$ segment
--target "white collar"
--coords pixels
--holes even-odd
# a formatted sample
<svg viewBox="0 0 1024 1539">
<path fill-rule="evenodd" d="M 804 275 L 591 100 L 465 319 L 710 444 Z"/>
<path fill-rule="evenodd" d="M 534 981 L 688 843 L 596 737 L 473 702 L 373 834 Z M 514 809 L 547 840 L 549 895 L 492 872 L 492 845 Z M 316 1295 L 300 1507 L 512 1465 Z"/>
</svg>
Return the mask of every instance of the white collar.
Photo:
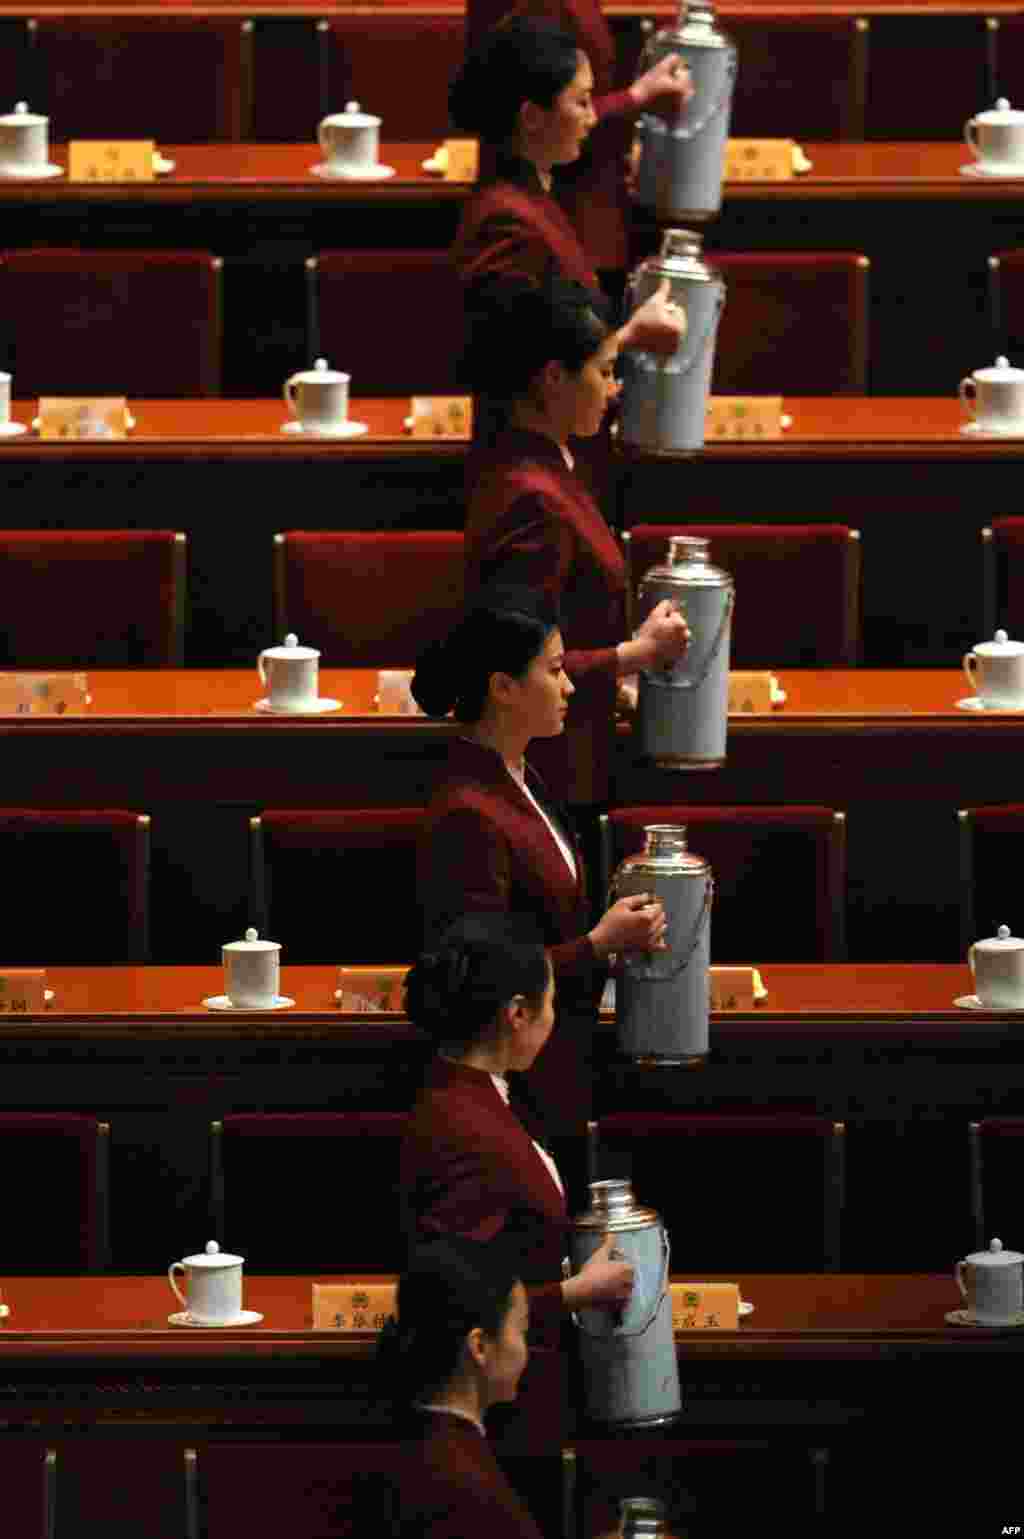
<svg viewBox="0 0 1024 1539">
<path fill-rule="evenodd" d="M 438 1414 L 445 1414 L 457 1417 L 469 1422 L 486 1438 L 486 1431 L 481 1420 L 466 1410 L 448 1405 L 435 1403 L 414 1402 L 414 1408 L 418 1410 Z"/>
</svg>

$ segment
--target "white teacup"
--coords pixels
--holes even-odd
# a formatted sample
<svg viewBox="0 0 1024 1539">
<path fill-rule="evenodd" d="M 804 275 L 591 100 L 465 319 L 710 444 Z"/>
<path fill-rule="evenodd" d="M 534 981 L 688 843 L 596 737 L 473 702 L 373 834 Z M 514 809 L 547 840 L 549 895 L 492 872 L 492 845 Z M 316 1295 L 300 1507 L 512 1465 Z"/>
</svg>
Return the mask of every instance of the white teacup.
<svg viewBox="0 0 1024 1539">
<path fill-rule="evenodd" d="M 30 112 L 27 103 L 19 101 L 11 113 L 0 116 L 0 175 L 7 171 L 16 173 L 44 167 L 48 164 L 48 117 Z"/>
<path fill-rule="evenodd" d="M 966 413 L 984 431 L 1024 431 L 1024 370 L 1011 367 L 1005 357 L 998 357 L 994 366 L 977 369 L 959 383 L 959 396 Z"/>
<path fill-rule="evenodd" d="M 379 132 L 382 120 L 376 116 L 362 112 L 358 102 L 353 101 L 346 104 L 345 112 L 330 115 L 319 122 L 318 139 L 327 169 L 330 173 L 341 176 L 374 171 L 379 163 Z"/>
<path fill-rule="evenodd" d="M 244 940 L 227 943 L 222 947 L 226 994 L 233 1007 L 241 1009 L 266 1009 L 274 1005 L 280 996 L 280 943 L 259 939 L 257 930 L 248 928 Z"/>
<path fill-rule="evenodd" d="M 997 630 L 993 641 L 976 644 L 963 658 L 963 669 L 967 679 L 981 702 L 993 709 L 1024 707 L 1024 643 L 1009 640 L 1005 630 Z"/>
<path fill-rule="evenodd" d="M 1024 939 L 1013 937 L 1008 926 L 1003 925 L 998 928 L 996 936 L 979 940 L 968 948 L 968 962 L 975 985 L 975 992 L 980 1003 L 991 1009 L 1024 1009 Z"/>
<path fill-rule="evenodd" d="M 967 146 L 979 161 L 986 165 L 1012 167 L 1024 164 L 1024 112 L 1012 109 L 1007 99 L 999 98 L 992 109 L 980 113 L 969 119 L 965 125 L 964 135 Z"/>
<path fill-rule="evenodd" d="M 330 369 L 326 359 L 317 359 L 313 369 L 293 374 L 285 383 L 283 390 L 284 400 L 305 431 L 312 432 L 322 431 L 329 432 L 337 431 L 347 421 L 350 375 Z"/>
<path fill-rule="evenodd" d="M 242 1312 L 242 1270 L 244 1258 L 220 1252 L 217 1242 L 207 1242 L 204 1254 L 193 1255 L 171 1264 L 167 1274 L 171 1288 L 188 1316 L 197 1324 L 218 1325 L 237 1320 Z M 177 1270 L 184 1272 L 186 1293 L 182 1294 L 175 1279 Z"/>
<path fill-rule="evenodd" d="M 955 1264 L 955 1277 L 969 1314 L 977 1323 L 996 1325 L 1011 1323 L 1024 1309 L 1024 1254 L 1004 1250 L 1001 1240 L 993 1239 L 988 1250 L 973 1253 Z"/>
<path fill-rule="evenodd" d="M 260 681 L 266 692 L 271 710 L 285 712 L 302 712 L 315 707 L 318 700 L 318 667 L 320 652 L 312 648 L 299 645 L 297 637 L 291 633 L 285 636 L 283 645 L 266 649 L 258 655 L 257 665 Z"/>
</svg>

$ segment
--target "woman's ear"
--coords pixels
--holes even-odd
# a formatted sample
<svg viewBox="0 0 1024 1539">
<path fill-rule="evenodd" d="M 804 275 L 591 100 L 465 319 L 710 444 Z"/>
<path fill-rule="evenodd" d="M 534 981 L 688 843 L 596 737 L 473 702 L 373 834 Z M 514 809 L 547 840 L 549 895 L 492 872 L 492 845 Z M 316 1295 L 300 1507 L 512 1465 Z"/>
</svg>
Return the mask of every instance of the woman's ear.
<svg viewBox="0 0 1024 1539">
<path fill-rule="evenodd" d="M 465 1348 L 471 1362 L 477 1367 L 482 1369 L 486 1367 L 487 1353 L 487 1339 L 482 1327 L 474 1327 L 468 1334 L 465 1340 Z"/>
<path fill-rule="evenodd" d="M 518 682 L 510 675 L 501 671 L 497 671 L 490 676 L 488 691 L 489 698 L 496 704 L 500 706 L 506 705 L 511 702 L 514 697 Z"/>
</svg>

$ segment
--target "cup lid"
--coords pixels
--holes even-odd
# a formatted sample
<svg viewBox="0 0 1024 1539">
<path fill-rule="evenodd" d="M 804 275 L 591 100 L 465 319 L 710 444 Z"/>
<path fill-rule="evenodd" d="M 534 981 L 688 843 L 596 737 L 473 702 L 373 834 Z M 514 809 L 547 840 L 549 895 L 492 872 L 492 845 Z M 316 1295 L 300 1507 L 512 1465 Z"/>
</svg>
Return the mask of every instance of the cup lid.
<svg viewBox="0 0 1024 1539">
<path fill-rule="evenodd" d="M 303 660 L 307 661 L 318 659 L 321 655 L 319 650 L 304 646 L 299 644 L 297 636 L 293 633 L 289 633 L 285 637 L 282 645 L 266 649 L 261 655 L 276 660 Z"/>
<path fill-rule="evenodd" d="M 974 653 L 983 657 L 1014 657 L 1024 655 L 1024 643 L 1010 640 L 1006 631 L 1001 629 L 996 631 L 994 638 L 991 642 L 984 642 L 976 644 L 973 649 Z"/>
<path fill-rule="evenodd" d="M 998 98 L 993 107 L 976 115 L 972 121 L 995 125 L 1005 125 L 1024 122 L 1024 111 L 1012 109 L 1010 102 L 1005 98 Z"/>
<path fill-rule="evenodd" d="M 973 949 L 991 952 L 1003 952 L 1019 950 L 1024 948 L 1024 938 L 1012 936 L 1009 926 L 1000 925 L 995 936 L 985 938 L 975 942 Z"/>
<path fill-rule="evenodd" d="M 11 113 L 0 116 L 0 126 L 37 126 L 47 124 L 49 120 L 47 116 L 30 112 L 27 102 L 22 101 L 17 103 Z"/>
<path fill-rule="evenodd" d="M 964 1258 L 966 1262 L 975 1266 L 1002 1266 L 1013 1265 L 1024 1261 L 1024 1253 L 1004 1249 L 1002 1242 L 997 1238 L 993 1238 L 987 1250 L 975 1252 Z"/>
<path fill-rule="evenodd" d="M 183 1264 L 191 1268 L 212 1269 L 231 1267 L 245 1263 L 243 1257 L 221 1252 L 217 1242 L 212 1240 L 206 1244 L 204 1253 L 199 1253 L 183 1258 Z"/>
<path fill-rule="evenodd" d="M 1009 382 L 1024 382 L 1024 370 L 1010 365 L 1008 359 L 1004 356 L 998 356 L 994 365 L 980 368 L 973 371 L 974 380 L 986 383 Z"/>
<path fill-rule="evenodd" d="M 268 940 L 260 940 L 256 929 L 251 927 L 246 930 L 244 940 L 225 943 L 222 947 L 222 951 L 249 953 L 258 952 L 277 951 L 281 950 L 281 944 Z"/>
<path fill-rule="evenodd" d="M 288 382 L 331 384 L 348 383 L 350 379 L 349 374 L 331 369 L 326 359 L 318 358 L 312 369 L 299 372 L 291 376 Z"/>
<path fill-rule="evenodd" d="M 324 119 L 321 125 L 342 126 L 357 128 L 379 127 L 382 121 L 381 117 L 363 112 L 359 102 L 354 100 L 347 103 L 343 112 L 330 115 Z"/>
</svg>

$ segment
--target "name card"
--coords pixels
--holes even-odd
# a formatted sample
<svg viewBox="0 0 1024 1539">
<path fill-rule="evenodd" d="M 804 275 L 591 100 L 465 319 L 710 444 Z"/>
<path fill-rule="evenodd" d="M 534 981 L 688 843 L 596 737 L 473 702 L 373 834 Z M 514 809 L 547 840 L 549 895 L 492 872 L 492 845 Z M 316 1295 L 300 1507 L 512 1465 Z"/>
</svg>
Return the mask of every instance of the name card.
<svg viewBox="0 0 1024 1539">
<path fill-rule="evenodd" d="M 81 672 L 70 673 L 22 671 L 0 673 L 0 715 L 61 715 L 83 711 L 91 702 L 86 674 Z"/>
<path fill-rule="evenodd" d="M 709 968 L 709 984 L 710 1008 L 715 1011 L 740 1011 L 753 1009 L 760 1000 L 767 997 L 767 992 L 764 988 L 757 970 L 753 967 L 720 965 Z"/>
<path fill-rule="evenodd" d="M 443 176 L 445 180 L 460 182 L 475 182 L 479 174 L 479 141 L 473 138 L 449 138 L 444 141 Z"/>
<path fill-rule="evenodd" d="M 468 439 L 472 431 L 472 397 L 417 397 L 412 398 L 409 425 L 412 436 L 419 438 L 445 438 Z"/>
<path fill-rule="evenodd" d="M 352 1332 L 378 1333 L 388 1317 L 396 1313 L 397 1283 L 378 1283 L 316 1284 L 312 1286 L 312 1316 L 314 1329 L 331 1329 Z"/>
<path fill-rule="evenodd" d="M 97 439 L 124 439 L 127 435 L 129 423 L 126 397 L 83 398 L 63 397 L 39 398 L 38 430 L 40 439 L 84 440 Z"/>
<path fill-rule="evenodd" d="M 408 968 L 404 966 L 338 966 L 338 985 L 335 996 L 339 1009 L 351 1013 L 401 1012 L 404 1006 L 404 981 Z"/>
<path fill-rule="evenodd" d="M 726 181 L 770 180 L 775 181 L 792 180 L 794 173 L 794 155 L 797 147 L 793 139 L 731 138 L 727 141 L 724 173 Z"/>
<path fill-rule="evenodd" d="M 783 397 L 767 396 L 743 397 L 711 396 L 707 402 L 705 434 L 706 441 L 765 440 L 781 438 L 783 429 L 782 420 Z"/>
<path fill-rule="evenodd" d="M 420 716 L 424 714 L 420 709 L 411 693 L 412 670 L 378 670 L 378 685 L 375 701 L 378 710 L 381 714 L 393 716 Z"/>
<path fill-rule="evenodd" d="M 728 712 L 734 714 L 769 712 L 776 703 L 779 690 L 778 681 L 770 672 L 730 670 L 728 682 Z"/>
<path fill-rule="evenodd" d="M 69 144 L 69 180 L 75 182 L 150 182 L 154 180 L 154 165 L 155 140 L 132 141 L 72 140 Z"/>
<path fill-rule="evenodd" d="M 46 969 L 29 969 L 9 968 L 0 971 L 0 1015 L 41 1011 L 45 1005 Z"/>
<path fill-rule="evenodd" d="M 676 1333 L 696 1329 L 736 1330 L 738 1325 L 739 1286 L 731 1283 L 672 1282 L 670 1286 L 673 1329 Z"/>
</svg>

